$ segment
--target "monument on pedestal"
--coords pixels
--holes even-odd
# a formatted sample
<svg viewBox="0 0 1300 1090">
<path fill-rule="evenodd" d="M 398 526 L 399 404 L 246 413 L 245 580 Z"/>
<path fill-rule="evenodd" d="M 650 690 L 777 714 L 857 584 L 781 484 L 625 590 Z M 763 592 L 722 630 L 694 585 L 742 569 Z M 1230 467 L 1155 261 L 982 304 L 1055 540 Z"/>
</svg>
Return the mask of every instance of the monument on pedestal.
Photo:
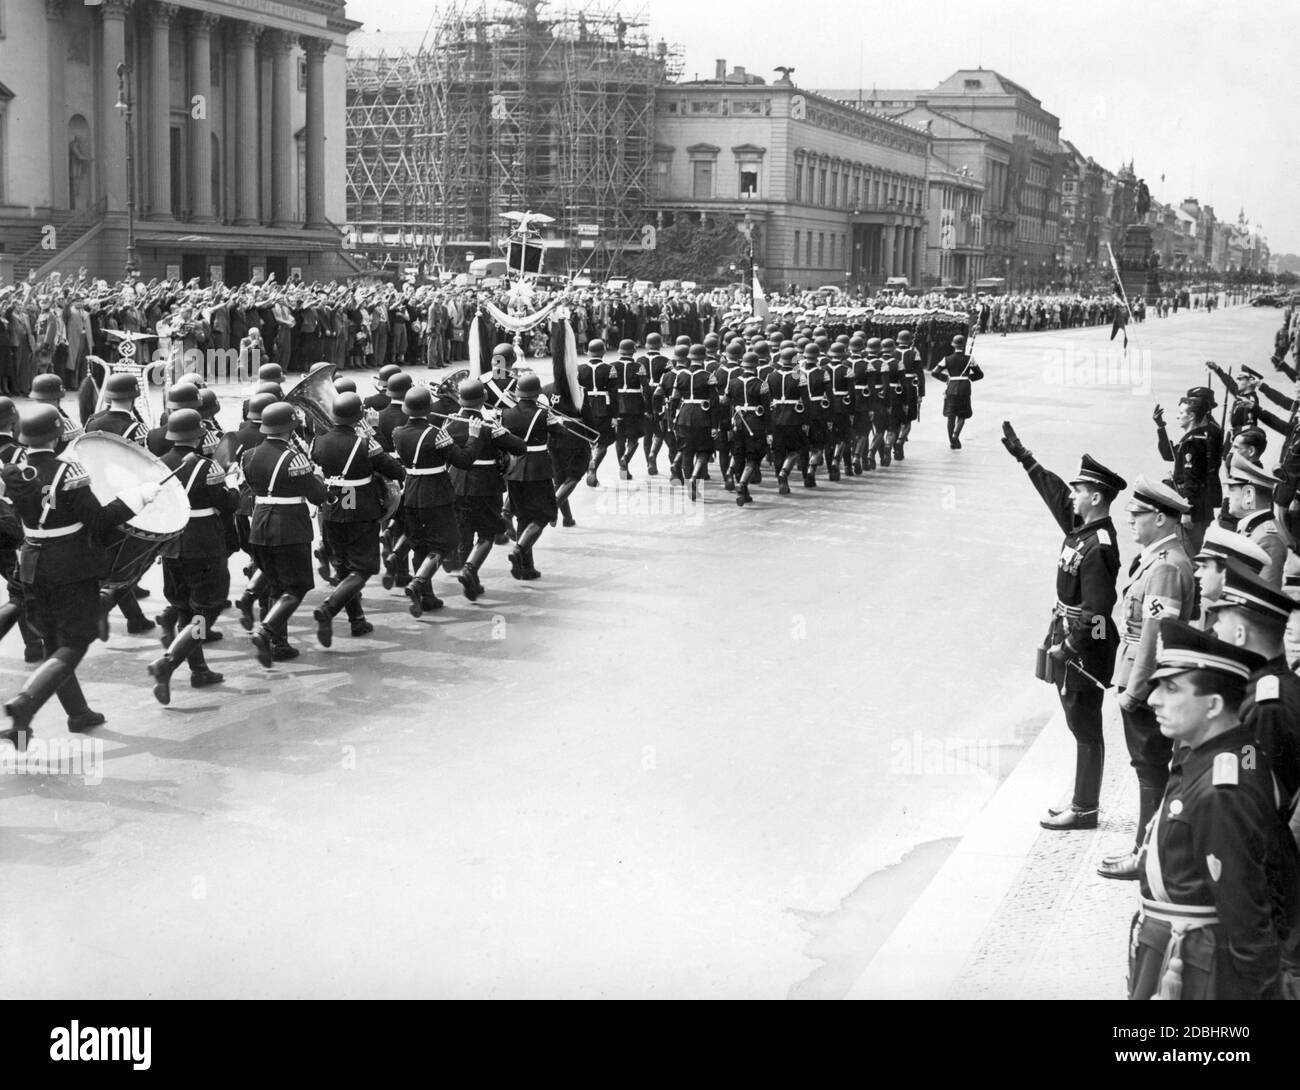
<svg viewBox="0 0 1300 1090">
<path fill-rule="evenodd" d="M 1126 228 L 1121 251 L 1117 256 L 1120 269 L 1120 278 L 1130 305 L 1142 298 L 1152 305 L 1162 292 L 1159 277 L 1159 255 L 1155 252 L 1151 228 L 1143 224 L 1133 224 Z"/>
</svg>

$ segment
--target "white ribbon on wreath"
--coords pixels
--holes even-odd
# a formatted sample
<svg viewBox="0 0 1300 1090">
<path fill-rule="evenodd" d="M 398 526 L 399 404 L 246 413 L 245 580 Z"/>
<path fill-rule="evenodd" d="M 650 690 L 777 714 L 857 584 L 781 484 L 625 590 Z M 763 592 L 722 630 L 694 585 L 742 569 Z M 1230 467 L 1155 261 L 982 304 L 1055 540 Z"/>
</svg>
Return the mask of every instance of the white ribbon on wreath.
<svg viewBox="0 0 1300 1090">
<path fill-rule="evenodd" d="M 541 310 L 528 315 L 513 316 L 503 311 L 492 302 L 485 300 L 482 306 L 498 326 L 513 333 L 520 333 L 528 331 L 543 322 L 559 302 L 558 298 L 549 303 Z"/>
</svg>

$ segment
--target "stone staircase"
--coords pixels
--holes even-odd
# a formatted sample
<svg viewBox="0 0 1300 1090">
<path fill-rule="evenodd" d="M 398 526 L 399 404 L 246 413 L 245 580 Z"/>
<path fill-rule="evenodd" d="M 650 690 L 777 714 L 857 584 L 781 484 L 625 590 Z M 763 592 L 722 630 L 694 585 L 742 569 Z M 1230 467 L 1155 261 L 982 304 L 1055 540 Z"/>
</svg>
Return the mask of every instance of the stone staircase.
<svg viewBox="0 0 1300 1090">
<path fill-rule="evenodd" d="M 10 232 L 6 240 L 7 252 L 16 254 L 13 278 L 17 282 L 24 281 L 30 272 L 36 272 L 39 278 L 43 266 L 62 257 L 72 245 L 102 220 L 106 205 L 102 200 L 81 211 L 55 213 L 38 223 Z M 46 223 L 55 225 L 57 248 L 53 250 L 42 249 L 43 229 Z"/>
</svg>

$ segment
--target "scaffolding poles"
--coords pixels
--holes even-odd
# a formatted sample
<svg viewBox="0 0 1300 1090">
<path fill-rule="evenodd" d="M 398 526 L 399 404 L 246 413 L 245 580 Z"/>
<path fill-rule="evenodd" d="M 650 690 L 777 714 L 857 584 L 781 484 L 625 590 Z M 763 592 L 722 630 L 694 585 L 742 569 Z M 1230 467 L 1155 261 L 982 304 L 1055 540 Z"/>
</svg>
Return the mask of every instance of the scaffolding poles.
<svg viewBox="0 0 1300 1090">
<path fill-rule="evenodd" d="M 348 57 L 348 214 L 363 243 L 410 260 L 424 258 L 445 266 L 448 246 L 484 249 L 504 239 L 507 225 L 501 214 L 511 209 L 544 211 L 555 217 L 554 235 L 575 235 L 580 224 L 596 224 L 603 238 L 616 246 L 631 240 L 644 216 L 651 170 L 655 87 L 678 72 L 680 58 L 663 42 L 651 44 L 640 15 L 625 16 L 616 5 L 594 5 L 541 15 L 536 0 L 455 5 L 417 51 Z"/>
</svg>

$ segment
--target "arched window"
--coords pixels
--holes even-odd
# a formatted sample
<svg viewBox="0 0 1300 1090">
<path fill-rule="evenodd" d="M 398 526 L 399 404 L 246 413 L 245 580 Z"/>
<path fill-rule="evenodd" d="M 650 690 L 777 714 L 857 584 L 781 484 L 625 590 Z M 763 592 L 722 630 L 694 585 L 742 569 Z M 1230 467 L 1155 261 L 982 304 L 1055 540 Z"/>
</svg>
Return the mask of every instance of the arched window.
<svg viewBox="0 0 1300 1090">
<path fill-rule="evenodd" d="M 91 186 L 92 146 L 90 125 L 82 114 L 74 114 L 67 123 L 68 157 L 68 192 L 69 208 L 73 210 L 83 210 L 89 207 L 91 200 Z"/>
</svg>

